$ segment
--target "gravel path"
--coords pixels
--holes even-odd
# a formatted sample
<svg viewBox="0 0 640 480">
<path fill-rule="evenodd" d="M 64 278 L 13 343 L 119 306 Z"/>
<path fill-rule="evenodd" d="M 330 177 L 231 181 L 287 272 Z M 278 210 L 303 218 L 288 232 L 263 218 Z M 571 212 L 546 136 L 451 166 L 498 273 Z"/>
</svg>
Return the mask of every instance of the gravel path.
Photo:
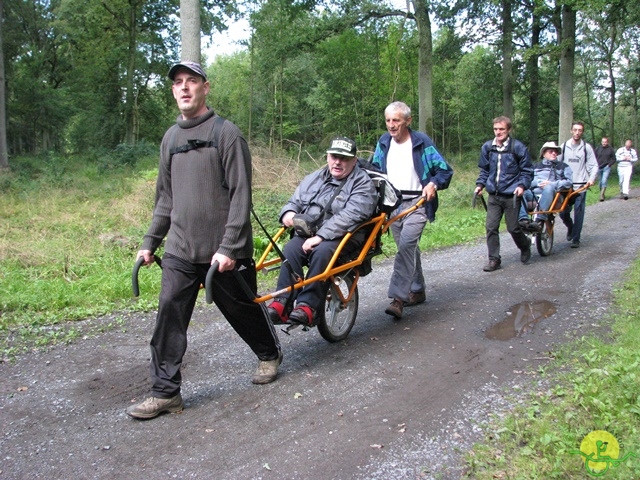
<svg viewBox="0 0 640 480">
<path fill-rule="evenodd" d="M 165 415 L 150 421 L 134 421 L 124 414 L 125 407 L 148 394 L 148 341 L 153 325 L 153 314 L 121 315 L 122 326 L 100 335 L 89 335 L 73 344 L 22 356 L 14 363 L 0 363 L 0 478 L 61 478 L 338 479 L 374 479 L 459 478 L 462 471 L 461 454 L 479 438 L 490 414 L 500 414 L 512 406 L 506 396 L 539 382 L 530 372 L 547 363 L 553 348 L 591 329 L 607 329 L 601 319 L 610 306 L 611 292 L 640 248 L 638 191 L 627 202 L 614 199 L 588 207 L 581 249 L 568 249 L 564 227 L 559 225 L 553 255 L 543 258 L 534 253 L 529 266 L 519 263 L 519 253 L 510 238 L 502 237 L 503 269 L 489 274 L 481 271 L 487 251 L 483 241 L 424 254 L 423 262 L 430 287 L 427 303 L 406 309 L 404 319 L 394 322 L 384 312 L 391 259 L 384 259 L 360 284 L 360 306 L 356 325 L 346 342 L 327 344 L 315 330 L 281 335 L 285 358 L 278 381 L 261 387 L 249 383 L 256 361 L 213 306 L 199 306 L 190 329 L 190 344 L 183 367 L 185 411 L 178 415 Z M 520 326 L 523 319 L 535 320 L 522 335 L 502 340 L 486 338 L 501 322 Z M 115 316 L 91 321 L 114 322 Z"/>
</svg>

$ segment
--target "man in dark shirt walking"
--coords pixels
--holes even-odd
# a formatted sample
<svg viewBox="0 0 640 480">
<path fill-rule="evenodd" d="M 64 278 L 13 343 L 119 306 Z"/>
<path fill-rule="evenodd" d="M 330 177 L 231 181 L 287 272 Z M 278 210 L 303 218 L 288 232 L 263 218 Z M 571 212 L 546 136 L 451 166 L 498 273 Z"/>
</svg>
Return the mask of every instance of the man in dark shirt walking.
<svg viewBox="0 0 640 480">
<path fill-rule="evenodd" d="M 600 180 L 599 182 L 600 192 L 600 197 L 599 199 L 601 202 L 605 200 L 605 192 L 607 187 L 607 183 L 611 168 L 616 162 L 615 150 L 610 146 L 608 137 L 603 137 L 599 146 L 595 148 L 595 153 L 598 164 Z"/>
<path fill-rule="evenodd" d="M 211 265 L 219 264 L 214 278 L 213 300 L 231 325 L 260 360 L 252 381 L 257 384 L 268 383 L 276 379 L 278 367 L 282 358 L 279 342 L 273 326 L 263 313 L 263 309 L 245 294 L 236 276 L 241 275 L 253 291 L 257 289 L 250 218 L 251 192 L 251 158 L 246 141 L 234 124 L 217 116 L 206 104 L 206 96 L 211 87 L 199 63 L 183 62 L 172 67 L 168 76 L 173 81 L 172 92 L 181 114 L 162 140 L 153 219 L 137 255 L 150 265 L 154 260 L 153 254 L 166 235 L 163 263 L 162 283 L 155 329 L 151 341 L 151 396 L 142 402 L 128 408 L 126 414 L 139 419 L 153 418 L 164 412 L 176 413 L 183 410 L 180 369 L 187 344 L 187 330 L 199 290 Z M 212 141 L 216 121 L 219 126 L 218 142 Z"/>
</svg>

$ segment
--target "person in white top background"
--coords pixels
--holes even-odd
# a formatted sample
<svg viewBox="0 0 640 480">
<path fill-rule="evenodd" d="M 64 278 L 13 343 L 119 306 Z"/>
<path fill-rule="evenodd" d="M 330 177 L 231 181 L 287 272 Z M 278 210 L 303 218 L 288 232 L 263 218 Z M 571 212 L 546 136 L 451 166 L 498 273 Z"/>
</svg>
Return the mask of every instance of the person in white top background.
<svg viewBox="0 0 640 480">
<path fill-rule="evenodd" d="M 638 161 L 637 151 L 634 149 L 632 140 L 627 139 L 624 146 L 619 148 L 616 153 L 617 171 L 619 179 L 620 191 L 620 197 L 628 201 L 630 183 L 633 170 L 633 163 Z"/>
</svg>

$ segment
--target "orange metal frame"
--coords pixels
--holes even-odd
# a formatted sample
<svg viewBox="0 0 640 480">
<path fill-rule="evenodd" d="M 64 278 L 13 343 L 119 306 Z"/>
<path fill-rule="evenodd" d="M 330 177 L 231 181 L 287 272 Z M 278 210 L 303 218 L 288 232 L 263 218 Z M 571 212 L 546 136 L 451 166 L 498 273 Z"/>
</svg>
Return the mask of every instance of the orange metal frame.
<svg viewBox="0 0 640 480">
<path fill-rule="evenodd" d="M 326 281 L 341 273 L 348 271 L 359 266 L 371 255 L 375 256 L 380 253 L 376 247 L 375 243 L 379 233 L 385 233 L 392 223 L 414 211 L 424 203 L 425 198 L 421 197 L 416 204 L 391 218 L 387 219 L 385 213 L 381 213 L 367 221 L 358 225 L 353 231 L 349 232 L 343 237 L 325 270 L 321 273 L 315 276 L 301 280 L 292 285 L 280 290 L 271 293 L 256 297 L 253 302 L 260 303 L 289 293 L 317 281 Z M 345 263 L 337 263 L 343 249 L 356 232 L 372 225 L 371 230 L 364 243 L 359 254 L 356 258 Z M 281 264 L 281 258 L 267 259 L 273 251 L 273 246 L 270 242 L 256 264 L 257 271 L 276 266 Z M 347 298 L 341 298 L 344 304 L 350 300 L 355 290 L 359 278 L 359 274 L 356 270 L 356 274 Z M 273 238 L 276 243 L 288 229 L 282 226 Z"/>
<path fill-rule="evenodd" d="M 529 212 L 528 211 L 529 215 L 544 214 L 546 215 L 551 214 L 556 214 L 562 212 L 568 205 L 571 198 L 579 194 L 589 188 L 589 186 L 585 184 L 585 185 L 576 190 L 571 189 L 557 192 L 556 193 L 552 202 L 549 210 L 545 211 L 534 210 L 533 212 Z M 561 201 L 562 196 L 564 196 L 564 200 Z M 557 206 L 559 203 L 559 207 Z"/>
</svg>

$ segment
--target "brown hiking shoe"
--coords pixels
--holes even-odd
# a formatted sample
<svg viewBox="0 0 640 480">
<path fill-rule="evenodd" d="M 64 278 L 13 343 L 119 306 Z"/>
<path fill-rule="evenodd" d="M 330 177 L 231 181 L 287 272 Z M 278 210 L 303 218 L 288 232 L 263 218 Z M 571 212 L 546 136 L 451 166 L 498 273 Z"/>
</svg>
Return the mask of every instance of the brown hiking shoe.
<svg viewBox="0 0 640 480">
<path fill-rule="evenodd" d="M 484 265 L 483 270 L 483 271 L 487 272 L 491 272 L 501 268 L 501 260 L 491 259 L 489 259 L 488 263 Z"/>
<path fill-rule="evenodd" d="M 252 383 L 257 384 L 265 384 L 273 382 L 277 378 L 278 372 L 278 367 L 281 363 L 283 358 L 282 352 L 279 352 L 278 358 L 273 360 L 267 361 L 260 361 L 252 379 Z"/>
<path fill-rule="evenodd" d="M 126 413 L 133 418 L 142 419 L 150 419 L 155 417 L 164 412 L 174 413 L 178 413 L 182 411 L 184 407 L 184 403 L 180 394 L 175 395 L 177 396 L 167 399 L 151 397 L 136 405 L 131 406 L 126 409 Z"/>
<path fill-rule="evenodd" d="M 408 302 L 404 303 L 404 306 L 411 306 L 416 305 L 422 303 L 426 301 L 426 296 L 424 291 L 419 291 L 421 292 L 410 292 L 409 294 L 409 298 Z"/>
<path fill-rule="evenodd" d="M 403 305 L 404 305 L 403 301 L 398 299 L 394 299 L 391 303 L 386 309 L 385 312 L 386 314 L 394 316 L 396 319 L 400 319 L 402 317 Z"/>
</svg>

